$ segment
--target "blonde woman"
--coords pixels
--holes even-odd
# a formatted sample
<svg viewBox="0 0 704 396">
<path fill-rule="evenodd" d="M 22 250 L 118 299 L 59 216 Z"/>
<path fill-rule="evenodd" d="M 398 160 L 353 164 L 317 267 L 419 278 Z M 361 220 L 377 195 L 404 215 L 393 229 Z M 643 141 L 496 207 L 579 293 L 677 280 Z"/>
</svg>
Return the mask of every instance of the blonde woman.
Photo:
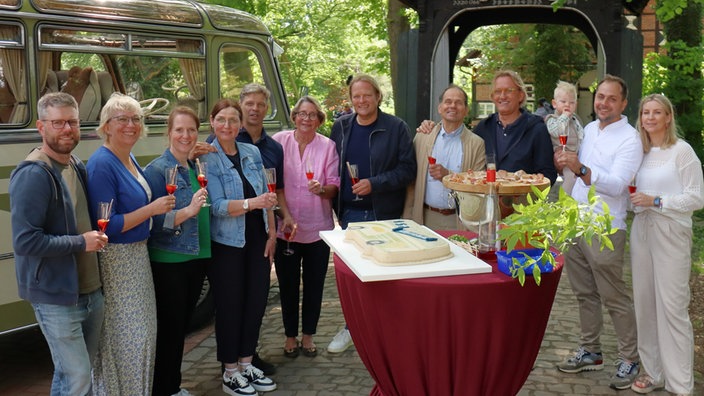
<svg viewBox="0 0 704 396">
<path fill-rule="evenodd" d="M 701 163 L 690 145 L 678 137 L 673 106 L 667 97 L 659 94 L 645 96 L 641 101 L 636 127 L 640 135 L 645 155 L 636 176 L 636 192 L 630 195 L 636 214 L 632 224 L 630 243 L 634 302 L 638 335 L 638 349 L 643 369 L 630 388 L 637 393 L 646 393 L 663 388 L 677 395 L 691 395 L 694 388 L 693 363 L 694 346 L 693 329 L 688 313 L 690 298 L 689 283 L 691 268 L 692 230 L 692 213 L 704 206 L 703 178 Z"/>
<path fill-rule="evenodd" d="M 112 202 L 112 211 L 106 231 L 110 241 L 103 252 L 99 253 L 101 278 L 105 297 L 105 320 L 94 371 L 94 393 L 101 395 L 146 395 L 151 394 L 156 342 L 156 311 L 154 289 L 147 245 L 151 217 L 168 212 L 174 208 L 175 200 L 174 196 L 164 196 L 151 202 L 151 190 L 131 150 L 145 131 L 140 105 L 134 98 L 121 94 L 114 94 L 103 107 L 97 132 L 105 142 L 90 158 L 87 166 L 90 209 L 96 214 L 98 202 Z"/>
</svg>

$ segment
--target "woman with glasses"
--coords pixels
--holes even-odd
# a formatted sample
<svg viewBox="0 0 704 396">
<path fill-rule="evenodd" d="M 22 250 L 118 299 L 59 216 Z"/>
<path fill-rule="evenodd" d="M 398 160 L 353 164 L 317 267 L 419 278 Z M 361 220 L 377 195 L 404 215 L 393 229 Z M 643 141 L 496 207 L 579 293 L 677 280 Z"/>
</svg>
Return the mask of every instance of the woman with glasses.
<svg viewBox="0 0 704 396">
<path fill-rule="evenodd" d="M 286 339 L 284 346 L 284 356 L 292 358 L 298 357 L 300 349 L 305 356 L 312 357 L 317 356 L 317 348 L 313 340 L 320 315 L 323 291 L 331 248 L 319 237 L 319 231 L 334 229 L 331 200 L 337 195 L 340 183 L 338 171 L 339 158 L 333 141 L 317 132 L 318 127 L 325 121 L 325 114 L 316 99 L 305 95 L 295 104 L 290 119 L 295 123 L 296 129 L 275 134 L 272 138 L 281 144 L 284 150 L 284 194 L 279 196 L 281 220 L 278 235 L 279 241 L 276 252 L 276 271 L 279 284 L 283 320 Z M 303 279 L 302 324 L 302 339 L 298 341 L 299 308 L 301 275 Z"/>
<path fill-rule="evenodd" d="M 223 391 L 231 395 L 251 395 L 276 389 L 276 384 L 252 363 L 266 306 L 270 279 L 270 271 L 274 256 L 276 239 L 273 207 L 277 204 L 276 193 L 267 192 L 263 163 L 259 150 L 253 145 L 236 141 L 241 125 L 242 111 L 238 103 L 229 99 L 221 99 L 214 106 L 210 114 L 210 120 L 215 136 L 212 145 L 216 148 L 216 152 L 203 155 L 199 161 L 207 161 L 208 191 L 211 201 L 211 221 L 212 259 L 206 270 L 213 292 L 216 309 L 215 323 L 218 360 L 224 365 Z"/>
<path fill-rule="evenodd" d="M 185 337 L 187 333 L 190 319 L 200 295 L 206 266 L 211 255 L 210 238 L 209 211 L 202 206 L 207 200 L 207 191 L 199 185 L 195 163 L 187 159 L 197 142 L 200 122 L 196 113 L 190 107 L 178 106 L 172 110 L 167 120 L 167 135 L 169 146 L 162 155 L 154 160 L 143 170 L 152 192 L 152 201 L 170 193 L 176 198 L 176 208 L 162 215 L 154 216 L 148 245 L 155 290 L 157 313 L 157 340 L 153 390 L 153 396 L 190 395 L 188 391 L 181 389 L 181 368 Z M 167 191 L 167 185 L 171 186 L 176 189 Z"/>
<path fill-rule="evenodd" d="M 156 343 L 156 311 L 154 289 L 147 245 L 151 217 L 169 212 L 175 207 L 175 197 L 166 195 L 152 201 L 152 192 L 139 165 L 131 152 L 132 147 L 145 132 L 142 113 L 139 103 L 131 97 L 118 93 L 111 96 L 101 111 L 98 133 L 104 140 L 103 144 L 90 158 L 87 166 L 90 209 L 97 214 L 98 202 L 110 202 L 112 207 L 108 225 L 105 231 L 109 238 L 109 243 L 99 255 L 105 302 L 105 318 L 94 373 L 94 393 L 100 395 L 145 395 L 151 393 Z"/>
</svg>

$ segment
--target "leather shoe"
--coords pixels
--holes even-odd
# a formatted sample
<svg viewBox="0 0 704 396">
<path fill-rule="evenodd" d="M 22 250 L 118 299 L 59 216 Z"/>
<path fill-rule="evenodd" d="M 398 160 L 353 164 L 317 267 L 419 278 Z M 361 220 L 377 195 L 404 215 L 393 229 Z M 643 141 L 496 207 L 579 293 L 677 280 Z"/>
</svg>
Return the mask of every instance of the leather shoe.
<svg viewBox="0 0 704 396">
<path fill-rule="evenodd" d="M 276 368 L 274 365 L 263 360 L 259 356 L 256 352 L 253 356 L 252 365 L 258 368 L 262 371 L 264 375 L 269 376 L 275 374 Z"/>
</svg>

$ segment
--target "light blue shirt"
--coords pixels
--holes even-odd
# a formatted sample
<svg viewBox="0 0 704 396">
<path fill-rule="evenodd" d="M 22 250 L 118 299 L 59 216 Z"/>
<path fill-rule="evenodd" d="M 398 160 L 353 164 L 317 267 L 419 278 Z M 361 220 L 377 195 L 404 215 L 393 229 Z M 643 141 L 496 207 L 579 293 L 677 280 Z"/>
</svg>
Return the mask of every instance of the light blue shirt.
<svg viewBox="0 0 704 396">
<path fill-rule="evenodd" d="M 438 164 L 442 165 L 451 172 L 462 172 L 461 167 L 463 155 L 463 150 L 461 136 L 464 126 L 462 125 L 457 129 L 449 133 L 445 130 L 443 125 L 436 139 L 432 152 L 432 156 L 436 158 Z M 431 177 L 429 172 L 426 177 L 426 189 L 424 202 L 429 206 L 442 209 L 450 209 L 455 207 L 453 200 L 449 199 L 450 190 L 444 187 L 441 180 L 437 180 Z"/>
</svg>

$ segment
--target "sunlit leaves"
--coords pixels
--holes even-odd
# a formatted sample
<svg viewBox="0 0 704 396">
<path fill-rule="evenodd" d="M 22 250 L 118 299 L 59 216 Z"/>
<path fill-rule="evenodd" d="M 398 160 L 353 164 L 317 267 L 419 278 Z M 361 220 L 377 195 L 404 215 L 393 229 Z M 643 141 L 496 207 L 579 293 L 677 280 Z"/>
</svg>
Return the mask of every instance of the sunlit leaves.
<svg viewBox="0 0 704 396">
<path fill-rule="evenodd" d="M 580 203 L 566 193 L 561 188 L 557 202 L 547 200 L 549 188 L 541 190 L 532 185 L 532 195 L 527 195 L 527 204 L 514 204 L 513 208 L 515 212 L 502 220 L 504 227 L 499 230 L 499 238 L 504 241 L 508 253 L 520 245 L 542 249 L 543 253 L 537 261 L 544 261 L 555 265 L 555 259 L 550 252 L 551 246 L 563 253 L 567 251 L 577 238 L 582 238 L 590 245 L 594 239 L 599 242 L 601 250 L 605 248 L 612 250 L 614 248 L 609 236 L 618 231 L 611 226 L 612 217 L 608 205 L 597 195 L 593 185 L 588 194 L 588 203 Z M 523 286 L 525 278 L 525 269 L 536 262 L 535 258 L 528 257 L 525 261 L 512 269 L 512 274 Z M 535 282 L 539 284 L 540 277 L 535 278 L 535 268 L 533 272 Z"/>
</svg>

